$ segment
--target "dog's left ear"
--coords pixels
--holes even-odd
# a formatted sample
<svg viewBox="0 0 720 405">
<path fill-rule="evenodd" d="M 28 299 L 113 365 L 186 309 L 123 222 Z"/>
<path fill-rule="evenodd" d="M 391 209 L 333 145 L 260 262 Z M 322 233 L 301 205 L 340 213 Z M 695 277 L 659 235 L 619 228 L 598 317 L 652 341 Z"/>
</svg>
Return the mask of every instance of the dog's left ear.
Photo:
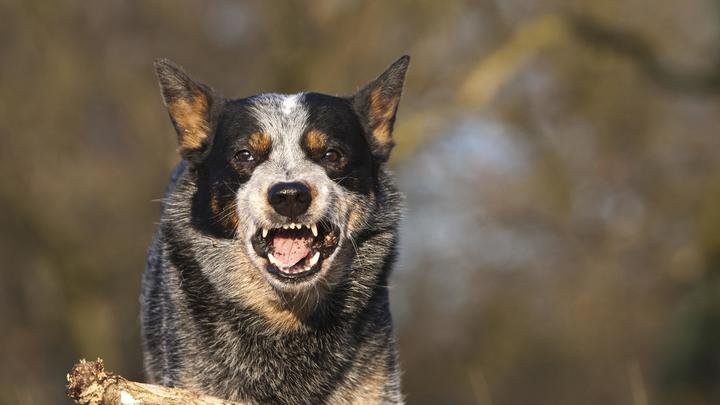
<svg viewBox="0 0 720 405">
<path fill-rule="evenodd" d="M 218 96 L 208 87 L 192 80 L 184 70 L 167 59 L 157 59 L 154 63 L 163 99 L 177 133 L 178 151 L 183 158 L 192 163 L 199 163 L 211 148 L 213 131 L 213 112 L 218 110 L 219 106 L 222 102 L 222 98 Z"/>
<path fill-rule="evenodd" d="M 360 119 L 369 137 L 369 142 L 374 156 L 383 162 L 387 160 L 394 143 L 392 134 L 397 108 L 399 103 L 410 58 L 408 55 L 404 55 L 387 68 L 385 72 L 358 92 L 352 98 L 353 106 Z"/>
</svg>

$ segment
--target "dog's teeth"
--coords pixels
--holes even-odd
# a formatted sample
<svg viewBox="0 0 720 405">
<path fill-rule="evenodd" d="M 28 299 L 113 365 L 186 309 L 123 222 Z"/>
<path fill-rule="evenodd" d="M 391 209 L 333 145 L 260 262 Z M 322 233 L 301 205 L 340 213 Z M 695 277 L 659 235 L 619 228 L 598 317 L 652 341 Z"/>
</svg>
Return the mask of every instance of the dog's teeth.
<svg viewBox="0 0 720 405">
<path fill-rule="evenodd" d="M 284 229 L 288 229 L 289 227 L 290 226 L 286 224 L 281 227 Z"/>
<path fill-rule="evenodd" d="M 267 237 L 269 230 L 267 228 L 263 228 L 262 231 L 262 237 L 265 238 Z"/>
<path fill-rule="evenodd" d="M 318 263 L 320 256 L 320 251 L 316 252 L 314 256 L 310 259 L 310 267 L 311 267 Z"/>
<path fill-rule="evenodd" d="M 268 253 L 268 260 L 269 260 L 271 264 L 277 265 L 278 264 L 276 259 L 275 258 L 272 254 L 273 253 Z"/>
<path fill-rule="evenodd" d="M 290 229 L 295 229 L 296 226 L 295 223 L 292 223 L 289 225 Z"/>
<path fill-rule="evenodd" d="M 312 232 L 315 237 L 319 236 L 318 235 L 317 225 L 316 224 L 312 224 L 310 227 Z"/>
</svg>

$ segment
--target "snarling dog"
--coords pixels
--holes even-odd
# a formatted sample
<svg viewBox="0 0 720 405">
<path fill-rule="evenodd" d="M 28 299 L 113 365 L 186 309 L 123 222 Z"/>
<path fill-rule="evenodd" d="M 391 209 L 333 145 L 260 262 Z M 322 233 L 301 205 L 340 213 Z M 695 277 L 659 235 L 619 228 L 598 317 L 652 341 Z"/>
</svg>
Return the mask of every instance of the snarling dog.
<svg viewBox="0 0 720 405">
<path fill-rule="evenodd" d="M 392 132 L 409 58 L 404 55 L 373 81 L 350 97 L 339 97 L 309 92 L 291 95 L 263 94 L 241 99 L 225 99 L 205 85 L 193 81 L 183 70 L 167 60 L 157 60 L 155 65 L 165 105 L 176 130 L 181 161 L 171 179 L 162 203 L 160 224 L 149 252 L 141 300 L 145 367 L 149 382 L 186 388 L 223 398 L 257 404 L 299 404 L 402 403 L 388 296 L 388 277 L 395 259 L 401 200 L 385 167 L 393 145 Z"/>
</svg>

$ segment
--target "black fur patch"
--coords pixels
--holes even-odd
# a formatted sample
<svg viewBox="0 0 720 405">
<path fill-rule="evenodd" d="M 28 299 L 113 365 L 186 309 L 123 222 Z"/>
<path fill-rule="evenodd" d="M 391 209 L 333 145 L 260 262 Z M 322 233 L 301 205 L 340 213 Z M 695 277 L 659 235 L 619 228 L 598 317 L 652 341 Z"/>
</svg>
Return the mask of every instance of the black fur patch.
<svg viewBox="0 0 720 405">
<path fill-rule="evenodd" d="M 305 97 L 305 102 L 309 111 L 308 126 L 308 131 L 316 129 L 329 136 L 327 149 L 334 148 L 342 153 L 342 158 L 346 160 L 341 166 L 334 165 L 323 162 L 324 150 L 316 151 L 308 147 L 307 142 L 303 142 L 303 148 L 309 157 L 325 168 L 329 177 L 350 190 L 363 194 L 368 194 L 373 183 L 373 162 L 365 132 L 358 117 L 352 108 L 351 101 L 346 98 L 341 98 L 315 93 L 307 93 Z"/>
<path fill-rule="evenodd" d="M 206 158 L 194 165 L 193 169 L 196 174 L 198 191 L 193 198 L 193 218 L 195 226 L 214 237 L 233 238 L 236 226 L 235 195 L 238 188 L 250 178 L 255 167 L 267 159 L 271 149 L 256 148 L 250 137 L 259 132 L 259 127 L 248 110 L 249 99 L 240 99 L 226 103 L 215 124 L 216 130 L 213 137 L 213 145 Z M 249 150 L 253 157 L 253 161 L 248 164 L 236 160 L 235 155 L 243 150 Z"/>
</svg>

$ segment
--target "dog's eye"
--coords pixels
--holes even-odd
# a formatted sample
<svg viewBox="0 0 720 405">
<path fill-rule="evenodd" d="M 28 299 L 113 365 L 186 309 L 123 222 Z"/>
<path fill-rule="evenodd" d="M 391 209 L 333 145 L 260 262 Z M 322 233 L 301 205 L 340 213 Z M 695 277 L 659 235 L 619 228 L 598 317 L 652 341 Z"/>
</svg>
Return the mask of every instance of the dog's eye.
<svg viewBox="0 0 720 405">
<path fill-rule="evenodd" d="M 342 157 L 340 152 L 334 149 L 329 149 L 324 153 L 323 158 L 324 161 L 332 163 L 337 163 L 341 158 Z"/>
<path fill-rule="evenodd" d="M 241 162 L 250 162 L 254 160 L 254 158 L 252 154 L 249 150 L 244 149 L 236 153 L 234 157 L 236 161 Z"/>
</svg>

